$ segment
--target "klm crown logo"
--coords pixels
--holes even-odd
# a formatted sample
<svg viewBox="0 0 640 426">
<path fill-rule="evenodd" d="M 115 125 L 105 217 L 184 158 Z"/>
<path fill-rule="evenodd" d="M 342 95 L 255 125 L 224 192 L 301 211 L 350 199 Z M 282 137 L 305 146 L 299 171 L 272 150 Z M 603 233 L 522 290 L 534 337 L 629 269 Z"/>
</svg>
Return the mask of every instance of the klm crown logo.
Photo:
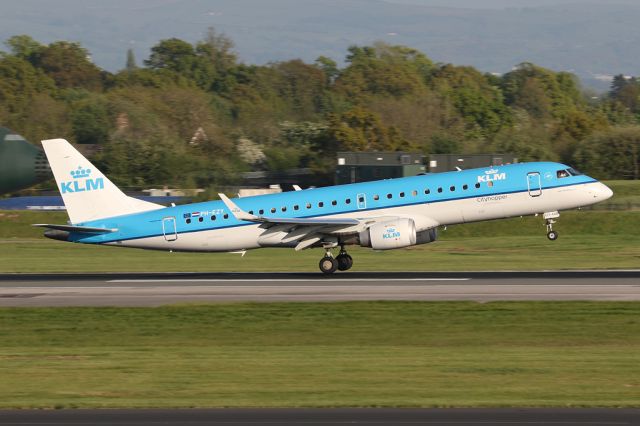
<svg viewBox="0 0 640 426">
<path fill-rule="evenodd" d="M 91 173 L 91 169 L 83 169 L 82 166 L 78 166 L 77 170 L 72 170 L 70 173 L 71 175 L 74 179 L 87 178 L 89 177 Z"/>
<path fill-rule="evenodd" d="M 83 192 L 104 189 L 104 180 L 102 176 L 94 179 L 90 177 L 93 170 L 86 168 L 86 169 L 79 165 L 78 168 L 69 172 L 73 180 L 60 183 L 60 188 L 61 194 Z"/>
</svg>

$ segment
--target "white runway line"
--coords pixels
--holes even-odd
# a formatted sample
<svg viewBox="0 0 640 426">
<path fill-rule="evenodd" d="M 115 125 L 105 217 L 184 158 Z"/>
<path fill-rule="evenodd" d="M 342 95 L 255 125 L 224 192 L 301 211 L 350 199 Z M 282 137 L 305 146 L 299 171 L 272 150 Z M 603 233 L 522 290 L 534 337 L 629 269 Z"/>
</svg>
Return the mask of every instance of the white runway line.
<svg viewBox="0 0 640 426">
<path fill-rule="evenodd" d="M 304 279 L 237 279 L 232 279 L 130 279 L 110 280 L 105 282 L 112 283 L 187 283 L 210 282 L 307 282 L 310 280 Z M 408 282 L 425 281 L 468 281 L 472 278 L 396 278 L 392 279 L 370 278 L 357 278 L 353 279 L 349 278 L 342 279 L 336 278 L 324 280 L 320 279 L 316 279 L 318 283 L 325 282 L 375 282 L 404 281 Z"/>
</svg>

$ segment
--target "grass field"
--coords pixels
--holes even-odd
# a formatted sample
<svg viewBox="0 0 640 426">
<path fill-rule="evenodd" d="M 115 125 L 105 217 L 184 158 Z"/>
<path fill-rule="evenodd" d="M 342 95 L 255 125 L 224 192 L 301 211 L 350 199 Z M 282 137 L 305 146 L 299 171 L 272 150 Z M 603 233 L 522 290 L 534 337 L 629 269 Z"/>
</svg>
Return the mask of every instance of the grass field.
<svg viewBox="0 0 640 426">
<path fill-rule="evenodd" d="M 440 232 L 440 240 L 435 243 L 399 250 L 380 252 L 352 247 L 350 251 L 355 260 L 354 271 L 505 270 L 640 268 L 640 212 L 564 212 L 555 228 L 560 234 L 559 240 L 550 243 L 546 238 L 542 219 L 532 217 L 454 226 Z M 288 249 L 265 249 L 250 251 L 243 257 L 236 254 L 218 253 L 172 253 L 110 247 L 91 246 L 53 241 L 42 237 L 42 229 L 32 227 L 31 223 L 65 223 L 65 213 L 23 212 L 0 212 L 0 272 L 54 272 L 167 271 L 317 271 L 317 263 L 322 254 L 321 250 L 314 249 L 296 253 Z"/>
<path fill-rule="evenodd" d="M 511 302 L 482 304 L 465 302 L 361 302 L 349 303 L 229 304 L 151 308 L 104 308 L 0 309 L 0 407 L 217 407 L 440 406 L 600 406 L 607 407 L 640 406 L 640 303 L 572 302 Z"/>
<path fill-rule="evenodd" d="M 629 210 L 640 210 L 640 181 L 628 180 L 618 180 L 616 181 L 605 181 L 604 183 L 610 187 L 614 191 L 614 196 L 610 199 L 604 202 L 599 203 L 588 208 L 594 210 L 612 210 L 616 211 Z"/>
</svg>

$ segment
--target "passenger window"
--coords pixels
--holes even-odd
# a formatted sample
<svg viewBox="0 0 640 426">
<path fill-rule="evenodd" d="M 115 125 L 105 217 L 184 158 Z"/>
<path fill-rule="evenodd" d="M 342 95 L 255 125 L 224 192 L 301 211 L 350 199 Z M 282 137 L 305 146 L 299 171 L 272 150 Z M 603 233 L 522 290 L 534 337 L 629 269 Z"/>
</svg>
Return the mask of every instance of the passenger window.
<svg viewBox="0 0 640 426">
<path fill-rule="evenodd" d="M 311 203 L 307 203 L 306 206 L 307 209 L 311 209 L 312 206 Z"/>
<path fill-rule="evenodd" d="M 425 195 L 429 195 L 430 193 L 430 188 L 429 190 L 428 188 L 424 190 Z"/>
<path fill-rule="evenodd" d="M 191 223 L 191 219 L 186 219 L 186 223 L 189 224 Z"/>
<path fill-rule="evenodd" d="M 365 198 L 363 197 L 359 197 L 358 201 L 361 203 L 364 203 L 365 202 Z"/>
<path fill-rule="evenodd" d="M 569 177 L 569 172 L 566 170 L 558 170 L 557 173 L 557 177 L 560 178 L 564 178 Z"/>
<path fill-rule="evenodd" d="M 212 215 L 211 218 L 212 221 L 215 221 L 216 219 L 216 215 Z"/>
<path fill-rule="evenodd" d="M 475 186 L 476 189 L 479 189 L 481 185 L 479 184 L 481 183 L 476 183 Z"/>
<path fill-rule="evenodd" d="M 456 187 L 455 189 L 455 186 L 451 186 L 450 189 L 451 192 L 455 191 Z"/>
<path fill-rule="evenodd" d="M 198 220 L 199 222 L 203 222 L 204 218 L 202 217 L 201 216 Z"/>
<path fill-rule="evenodd" d="M 284 205 L 281 209 L 282 212 L 286 212 L 287 211 L 287 207 L 285 206 Z"/>
<path fill-rule="evenodd" d="M 275 208 L 271 208 L 270 212 L 271 210 L 271 213 L 275 213 L 276 212 L 276 208 L 274 207 Z"/>
<path fill-rule="evenodd" d="M 418 191 L 417 190 L 413 190 L 412 192 L 412 196 L 416 196 L 418 195 Z"/>
<path fill-rule="evenodd" d="M 464 189 L 462 190 L 467 190 L 468 189 L 468 185 L 466 184 L 464 184 L 462 188 Z"/>
<path fill-rule="evenodd" d="M 226 219 L 228 219 L 229 215 L 228 214 L 224 214 L 223 218 Z"/>
<path fill-rule="evenodd" d="M 338 205 L 337 204 L 337 201 L 335 200 L 334 200 L 330 203 L 334 206 Z"/>
<path fill-rule="evenodd" d="M 373 199 L 377 201 L 378 199 L 379 201 L 379 195 L 375 194 L 377 195 L 374 195 Z"/>
<path fill-rule="evenodd" d="M 345 202 L 346 204 L 350 204 L 351 202 L 351 200 L 350 199 L 346 199 Z"/>
<path fill-rule="evenodd" d="M 298 209 L 299 211 L 299 205 L 295 205 L 294 204 L 293 209 L 297 211 Z"/>
<path fill-rule="evenodd" d="M 440 187 L 437 189 L 438 193 L 442 193 L 443 189 Z"/>
<path fill-rule="evenodd" d="M 405 194 L 404 192 L 400 192 L 399 196 L 402 198 L 406 195 Z"/>
<path fill-rule="evenodd" d="M 494 184 L 493 181 L 488 181 L 488 187 L 493 187 Z"/>
<path fill-rule="evenodd" d="M 390 192 L 388 195 L 387 193 L 387 198 L 390 199 L 392 198 L 392 194 Z"/>
<path fill-rule="evenodd" d="M 322 208 L 324 205 L 324 203 L 323 202 L 319 202 L 318 205 L 318 207 Z"/>
<path fill-rule="evenodd" d="M 264 214 L 264 210 L 262 209 L 260 209 L 259 212 L 260 215 L 263 215 Z"/>
</svg>

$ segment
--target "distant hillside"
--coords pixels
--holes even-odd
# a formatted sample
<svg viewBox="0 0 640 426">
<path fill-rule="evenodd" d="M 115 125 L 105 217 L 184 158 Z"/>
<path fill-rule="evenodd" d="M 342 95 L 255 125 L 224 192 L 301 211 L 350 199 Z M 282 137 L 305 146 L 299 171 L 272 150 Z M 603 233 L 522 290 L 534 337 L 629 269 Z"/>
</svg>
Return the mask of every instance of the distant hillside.
<svg viewBox="0 0 640 426">
<path fill-rule="evenodd" d="M 320 54 L 342 61 L 348 45 L 369 44 L 377 40 L 414 47 L 426 53 L 435 61 L 472 65 L 484 71 L 501 73 L 526 60 L 552 69 L 571 71 L 579 75 L 585 84 L 603 89 L 608 83 L 597 83 L 597 75 L 637 74 L 640 69 L 640 32 L 637 28 L 640 17 L 640 2 L 620 0 L 610 5 L 603 1 L 593 0 L 585 4 L 540 0 L 536 2 L 494 0 L 482 3 L 497 9 L 482 9 L 433 7 L 446 2 L 434 0 L 212 0 L 56 0 L 54 8 L 49 0 L 22 0 L 18 2 L 4 2 L 0 19 L 0 39 L 4 40 L 13 35 L 26 33 L 43 42 L 61 39 L 77 40 L 90 50 L 97 65 L 112 71 L 124 68 L 126 49 L 133 47 L 139 62 L 148 56 L 149 48 L 161 38 L 177 37 L 190 41 L 201 39 L 208 26 L 213 26 L 235 40 L 241 60 L 259 64 L 298 57 L 311 62 Z M 445 3 L 461 7 L 470 6 L 472 0 L 456 0 Z M 542 4 L 538 7 L 498 8 L 505 5 Z"/>
</svg>

